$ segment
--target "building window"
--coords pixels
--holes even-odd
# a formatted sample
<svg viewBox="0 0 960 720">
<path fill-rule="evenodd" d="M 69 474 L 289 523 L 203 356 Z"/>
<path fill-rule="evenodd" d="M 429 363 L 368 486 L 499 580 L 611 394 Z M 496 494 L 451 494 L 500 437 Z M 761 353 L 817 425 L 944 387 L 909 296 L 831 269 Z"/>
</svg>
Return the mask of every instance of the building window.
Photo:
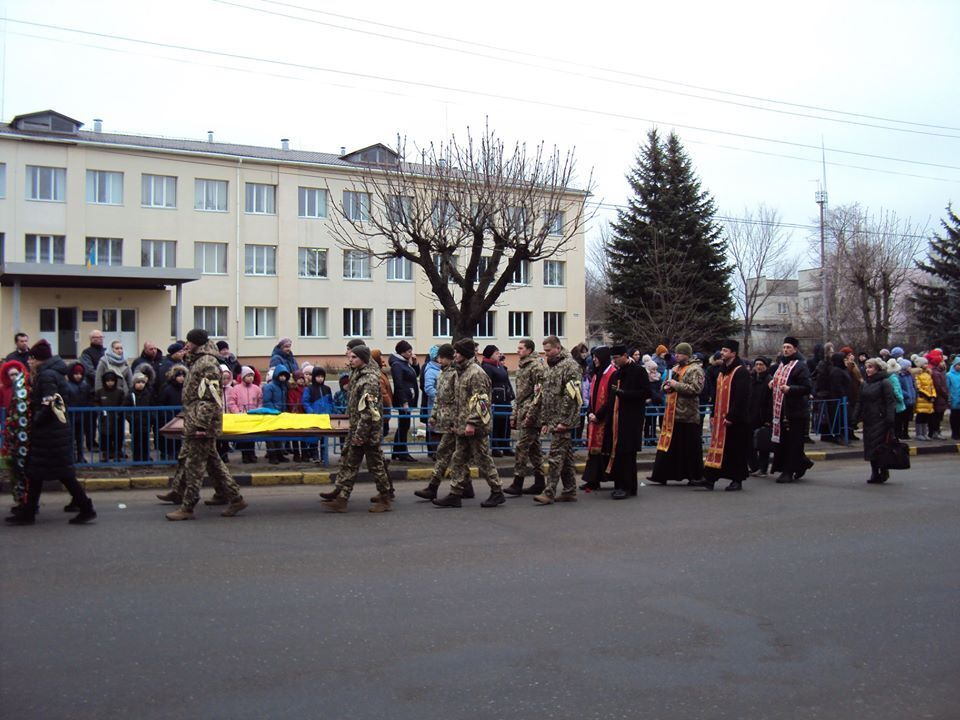
<svg viewBox="0 0 960 720">
<path fill-rule="evenodd" d="M 0 200 L 6 197 L 5 193 L 6 183 L 6 163 L 0 163 Z"/>
<path fill-rule="evenodd" d="M 141 267 L 148 267 L 159 268 L 163 267 L 168 268 L 176 267 L 176 241 L 154 240 L 148 240 L 144 239 L 141 243 Z"/>
<path fill-rule="evenodd" d="M 531 325 L 531 312 L 516 311 L 518 312 L 511 311 L 508 316 L 509 322 L 509 336 L 513 338 L 525 338 L 531 335 L 530 329 Z"/>
<path fill-rule="evenodd" d="M 298 251 L 298 275 L 302 278 L 327 278 L 327 249 L 300 247 Z"/>
<path fill-rule="evenodd" d="M 552 213 L 545 213 L 544 218 L 544 223 L 548 228 L 548 234 L 553 235 L 562 235 L 565 222 L 565 213 L 562 211 L 557 211 Z"/>
<path fill-rule="evenodd" d="M 387 309 L 387 337 L 396 338 L 413 337 L 413 310 L 399 309 Z"/>
<path fill-rule="evenodd" d="M 194 246 L 195 248 L 195 268 L 200 270 L 204 274 L 227 274 L 227 244 L 214 242 L 196 242 Z"/>
<path fill-rule="evenodd" d="M 529 276 L 529 261 L 523 259 L 514 269 L 510 283 L 516 285 L 528 285 L 530 281 Z"/>
<path fill-rule="evenodd" d="M 28 234 L 25 239 L 25 261 L 29 263 L 56 264 L 63 264 L 65 260 L 65 236 L 40 235 Z"/>
<path fill-rule="evenodd" d="M 320 338 L 327 337 L 327 308 L 311 307 L 299 307 L 299 337 L 308 338 Z"/>
<path fill-rule="evenodd" d="M 276 186 L 272 185 L 255 183 L 246 183 L 245 188 L 245 212 L 253 214 L 275 214 L 275 206 Z"/>
<path fill-rule="evenodd" d="M 479 260 L 476 272 L 470 279 L 471 282 L 478 283 L 491 264 L 491 257 L 487 256 L 482 256 Z"/>
<path fill-rule="evenodd" d="M 176 186 L 177 178 L 172 176 L 166 176 L 142 174 L 142 206 L 146 207 L 167 208 L 176 208 Z"/>
<path fill-rule="evenodd" d="M 88 265 L 97 265 L 118 266 L 122 265 L 122 239 L 118 238 L 103 238 L 87 237 L 85 248 L 85 263 Z"/>
<path fill-rule="evenodd" d="M 412 263 L 409 259 L 401 257 L 392 257 L 387 262 L 387 280 L 402 281 L 411 281 L 413 277 Z"/>
<path fill-rule="evenodd" d="M 495 337 L 495 311 L 487 311 L 484 316 L 476 325 L 474 336 L 480 338 L 490 338 Z"/>
<path fill-rule="evenodd" d="M 88 203 L 97 204 L 123 205 L 123 173 L 93 170 L 86 170 L 86 177 L 87 184 L 86 191 L 86 199 Z"/>
<path fill-rule="evenodd" d="M 788 314 L 789 310 L 788 303 L 784 302 L 778 302 L 778 314 L 784 315 Z"/>
<path fill-rule="evenodd" d="M 245 307 L 245 336 L 250 337 L 272 337 L 276 336 L 276 307 Z"/>
<path fill-rule="evenodd" d="M 458 225 L 454 205 L 448 201 L 443 200 L 434 202 L 431 218 L 435 231 L 442 231 L 456 228 Z"/>
<path fill-rule="evenodd" d="M 258 275 L 271 276 L 276 275 L 276 247 L 272 245 L 261 245 L 245 244 L 245 274 L 250 275 Z"/>
<path fill-rule="evenodd" d="M 343 308 L 343 331 L 345 337 L 368 337 L 372 335 L 372 309 L 363 309 Z"/>
<path fill-rule="evenodd" d="M 441 278 L 445 276 L 448 283 L 455 282 L 452 270 L 457 266 L 458 257 L 456 253 L 443 255 L 441 254 L 434 254 L 433 258 L 434 264 Z"/>
<path fill-rule="evenodd" d="M 528 221 L 526 209 L 522 207 L 512 207 L 508 209 L 508 220 L 509 226 L 514 232 L 522 234 L 527 230 Z"/>
<path fill-rule="evenodd" d="M 565 285 L 565 261 L 548 260 L 544 262 L 544 286 L 553 287 L 560 287 Z"/>
<path fill-rule="evenodd" d="M 326 198 L 326 190 L 318 188 L 298 187 L 298 216 L 302 218 L 325 218 L 327 205 Z"/>
<path fill-rule="evenodd" d="M 343 260 L 343 275 L 344 279 L 370 279 L 370 257 L 368 253 L 356 250 L 345 250 Z"/>
<path fill-rule="evenodd" d="M 565 337 L 565 332 L 564 323 L 565 313 L 557 311 L 544 311 L 544 336 L 554 335 L 558 337 Z"/>
<path fill-rule="evenodd" d="M 228 208 L 228 182 L 223 180 L 204 179 L 199 178 L 195 179 L 195 209 L 203 211 L 226 212 Z"/>
<path fill-rule="evenodd" d="M 26 170 L 26 197 L 30 200 L 38 200 L 63 202 L 65 198 L 65 186 L 66 168 L 31 166 L 27 165 Z"/>
<path fill-rule="evenodd" d="M 228 308 L 225 306 L 194 306 L 194 326 L 205 329 L 211 337 L 225 337 L 228 333 L 227 321 L 228 313 Z"/>
<path fill-rule="evenodd" d="M 413 198 L 409 196 L 389 195 L 386 198 L 386 209 L 388 222 L 392 225 L 409 225 L 412 217 Z"/>
<path fill-rule="evenodd" d="M 352 191 L 343 191 L 343 212 L 347 219 L 353 221 L 364 222 L 369 219 L 370 197 L 368 193 Z"/>
<path fill-rule="evenodd" d="M 450 319 L 446 315 L 444 311 L 440 310 L 433 310 L 433 336 L 439 338 L 448 337 L 452 336 Z"/>
</svg>

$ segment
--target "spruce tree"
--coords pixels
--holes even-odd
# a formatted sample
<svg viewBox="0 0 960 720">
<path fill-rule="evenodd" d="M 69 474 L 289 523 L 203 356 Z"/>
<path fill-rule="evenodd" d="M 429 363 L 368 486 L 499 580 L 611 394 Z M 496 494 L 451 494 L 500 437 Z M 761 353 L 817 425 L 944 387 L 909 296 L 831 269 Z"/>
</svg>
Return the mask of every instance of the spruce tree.
<svg viewBox="0 0 960 720">
<path fill-rule="evenodd" d="M 930 247 L 926 261 L 917 261 L 917 267 L 929 275 L 930 280 L 914 282 L 915 296 L 915 326 L 924 328 L 927 341 L 933 346 L 949 348 L 955 352 L 960 348 L 960 219 L 948 204 L 946 219 L 940 220 L 946 235 L 934 234 L 930 240 Z"/>
<path fill-rule="evenodd" d="M 610 262 L 608 328 L 615 338 L 651 350 L 659 343 L 691 342 L 699 349 L 714 347 L 720 339 L 735 332 L 738 327 L 732 318 L 735 304 L 729 281 L 730 269 L 726 262 L 721 227 L 715 221 L 715 204 L 709 193 L 704 190 L 680 141 L 673 132 L 664 143 L 655 129 L 650 132 L 627 179 L 634 193 L 626 209 L 619 211 L 607 249 Z"/>
</svg>

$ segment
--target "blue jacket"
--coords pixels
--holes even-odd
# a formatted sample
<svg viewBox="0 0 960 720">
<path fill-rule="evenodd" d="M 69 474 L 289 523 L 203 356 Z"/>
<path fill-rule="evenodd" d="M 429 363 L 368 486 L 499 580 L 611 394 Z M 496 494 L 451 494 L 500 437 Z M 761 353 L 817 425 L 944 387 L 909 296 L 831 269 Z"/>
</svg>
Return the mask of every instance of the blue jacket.
<svg viewBox="0 0 960 720">
<path fill-rule="evenodd" d="M 302 398 L 302 402 L 305 412 L 312 414 L 333 414 L 334 410 L 333 397 L 331 390 L 325 385 L 319 386 L 315 384 L 310 384 L 305 389 Z"/>
<path fill-rule="evenodd" d="M 283 412 L 287 409 L 287 402 L 288 382 L 280 382 L 279 377 L 274 377 L 271 382 L 266 384 L 262 389 L 263 393 L 262 407 L 272 409 Z"/>
<path fill-rule="evenodd" d="M 902 387 L 898 377 L 889 374 L 887 378 L 894 394 L 895 408 L 895 412 L 900 413 L 905 411 L 906 407 L 902 391 Z"/>
<path fill-rule="evenodd" d="M 279 344 L 273 349 L 269 365 L 270 369 L 277 366 L 285 367 L 291 374 L 300 368 L 295 356 L 292 353 L 288 355 L 281 352 Z"/>
<path fill-rule="evenodd" d="M 909 369 L 902 369 L 898 375 L 899 380 L 903 397 L 903 402 L 906 407 L 912 407 L 916 404 L 917 394 L 915 383 L 912 374 Z"/>
<path fill-rule="evenodd" d="M 960 371 L 956 370 L 956 366 L 960 361 L 960 354 L 954 358 L 949 371 L 946 375 L 947 384 L 950 395 L 950 406 L 952 411 L 960 410 Z"/>
<path fill-rule="evenodd" d="M 436 384 L 442 369 L 439 363 L 434 360 L 430 360 L 425 366 L 423 373 L 424 373 L 423 385 L 424 393 L 427 399 L 427 409 L 432 408 L 436 395 L 437 389 Z"/>
</svg>

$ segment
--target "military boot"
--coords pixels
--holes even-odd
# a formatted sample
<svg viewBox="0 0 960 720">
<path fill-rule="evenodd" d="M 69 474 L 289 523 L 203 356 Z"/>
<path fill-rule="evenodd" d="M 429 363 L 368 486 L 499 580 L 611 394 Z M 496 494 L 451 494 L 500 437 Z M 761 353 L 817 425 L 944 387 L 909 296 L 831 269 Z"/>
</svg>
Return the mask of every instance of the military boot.
<svg viewBox="0 0 960 720">
<path fill-rule="evenodd" d="M 513 484 L 503 489 L 503 492 L 508 495 L 514 496 L 518 496 L 522 494 L 523 488 L 524 478 L 521 474 L 514 477 Z"/>
<path fill-rule="evenodd" d="M 561 493 L 554 498 L 555 502 L 578 502 L 577 491 L 575 490 L 570 491 L 565 491 Z"/>
<path fill-rule="evenodd" d="M 372 513 L 382 513 L 392 511 L 392 503 L 389 493 L 385 493 L 374 496 L 368 511 Z"/>
<path fill-rule="evenodd" d="M 475 498 L 475 492 L 473 486 L 472 480 L 469 479 L 464 482 L 462 492 L 461 499 L 471 499 Z"/>
<path fill-rule="evenodd" d="M 194 514 L 192 509 L 188 509 L 181 507 L 180 509 L 166 514 L 165 516 L 167 520 L 174 521 L 190 520 L 194 519 Z"/>
<path fill-rule="evenodd" d="M 461 496 L 451 493 L 441 499 L 433 499 L 432 502 L 436 507 L 445 507 L 458 508 L 462 507 Z"/>
<path fill-rule="evenodd" d="M 331 490 L 329 491 L 320 492 L 319 495 L 324 501 L 330 501 L 334 500 L 338 498 L 340 494 L 340 488 L 336 486 Z"/>
<path fill-rule="evenodd" d="M 522 495 L 540 495 L 544 490 L 546 486 L 545 483 L 545 476 L 541 473 L 534 473 L 534 484 L 531 486 L 522 490 Z"/>
<path fill-rule="evenodd" d="M 221 516 L 226 517 L 233 517 L 243 510 L 248 507 L 248 505 L 243 498 L 242 495 L 237 495 L 221 513 Z"/>
<path fill-rule="evenodd" d="M 436 498 L 439 484 L 430 483 L 424 489 L 415 491 L 414 495 L 425 500 L 432 500 Z"/>
<path fill-rule="evenodd" d="M 537 495 L 533 498 L 534 502 L 540 505 L 548 505 L 554 503 L 554 497 L 551 495 L 545 492 Z"/>
<path fill-rule="evenodd" d="M 321 502 L 321 506 L 332 512 L 339 513 L 346 513 L 348 510 L 348 499 L 339 495 L 334 498 Z"/>
<path fill-rule="evenodd" d="M 227 505 L 229 501 L 226 497 L 222 495 L 217 492 L 215 492 L 213 496 L 209 499 L 204 501 L 205 506 L 214 506 Z"/>
<path fill-rule="evenodd" d="M 156 496 L 160 501 L 176 504 L 182 504 L 182 497 L 180 493 L 175 490 L 172 490 L 166 493 L 158 494 Z"/>
<path fill-rule="evenodd" d="M 485 500 L 480 503 L 481 507 L 486 508 L 495 507 L 506 502 L 505 496 L 503 492 L 491 492 L 490 496 Z"/>
</svg>

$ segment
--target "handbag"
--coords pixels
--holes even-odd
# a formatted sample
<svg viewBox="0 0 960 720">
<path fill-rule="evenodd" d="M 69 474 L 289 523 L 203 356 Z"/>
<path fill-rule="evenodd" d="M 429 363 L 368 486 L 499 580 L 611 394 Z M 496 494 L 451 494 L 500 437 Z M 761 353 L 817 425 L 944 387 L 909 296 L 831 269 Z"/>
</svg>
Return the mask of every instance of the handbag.
<svg viewBox="0 0 960 720">
<path fill-rule="evenodd" d="M 910 468 L 909 446 L 897 439 L 892 432 L 888 431 L 883 441 L 873 451 L 871 458 L 881 469 L 905 470 Z"/>
</svg>

